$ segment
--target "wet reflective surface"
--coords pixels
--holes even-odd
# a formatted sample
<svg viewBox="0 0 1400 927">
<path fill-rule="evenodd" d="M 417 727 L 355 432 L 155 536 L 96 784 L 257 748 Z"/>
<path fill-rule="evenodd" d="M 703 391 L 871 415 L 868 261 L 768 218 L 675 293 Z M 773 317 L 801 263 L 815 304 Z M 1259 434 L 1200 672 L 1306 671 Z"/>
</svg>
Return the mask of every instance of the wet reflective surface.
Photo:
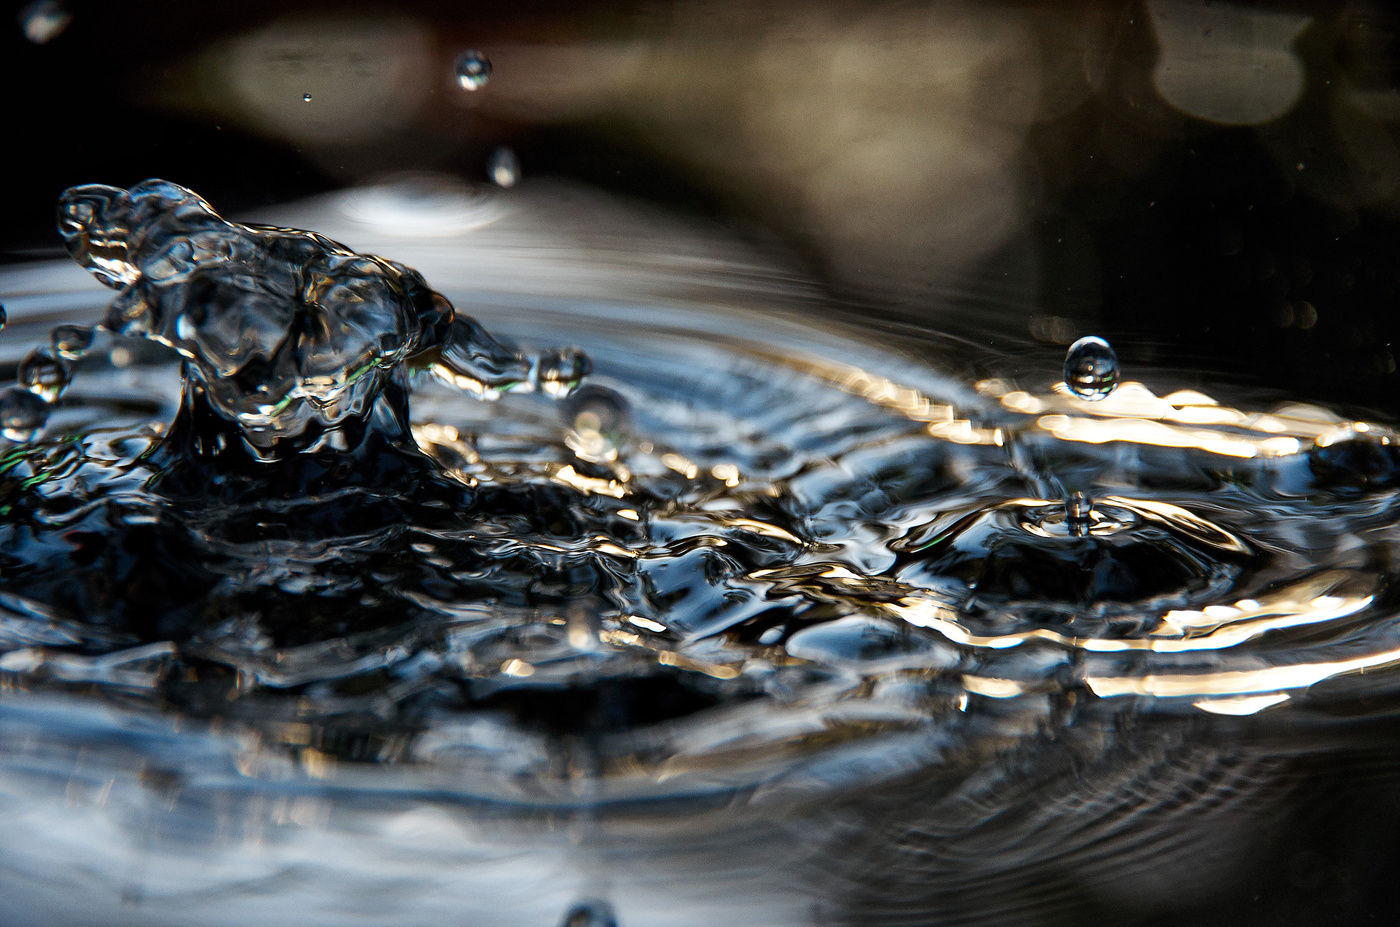
<svg viewBox="0 0 1400 927">
<path fill-rule="evenodd" d="M 1037 386 L 984 376 L 814 317 L 801 287 L 736 294 L 733 261 L 702 241 L 722 272 L 688 281 L 628 275 L 652 296 L 603 300 L 520 292 L 464 263 L 563 207 L 564 199 L 504 200 L 445 182 L 350 190 L 275 218 L 410 260 L 455 306 L 454 335 L 415 365 L 412 351 L 389 352 L 370 403 L 390 411 L 304 420 L 269 444 L 246 439 L 268 424 L 238 402 L 208 402 L 210 382 L 262 396 L 267 381 L 216 369 L 196 331 L 180 334 L 179 310 L 122 330 L 149 270 L 130 273 L 95 337 L 81 324 L 103 312 L 103 293 L 52 264 L 10 271 L 5 349 L 19 359 L 37 343 L 71 381 L 59 397 L 25 360 L 15 391 L 55 403 L 41 432 L 16 434 L 1 460 L 4 796 L 13 842 L 3 873 L 17 923 L 293 923 L 878 923 L 1213 922 L 1272 923 L 1336 865 L 1336 852 L 1310 867 L 1297 834 L 1354 825 L 1370 779 L 1318 800 L 1312 793 L 1384 758 L 1400 643 L 1391 595 L 1396 437 L 1387 427 L 1297 403 L 1238 409 L 1196 390 L 1156 393 L 1149 370 L 1092 399 L 1078 397 L 1048 366 Z M 399 306 L 395 292 L 360 289 L 348 312 L 321 315 L 328 346 L 355 335 L 354 320 Z M 149 306 L 186 306 L 190 289 L 244 266 L 226 252 L 195 263 Z M 536 390 L 485 389 L 482 356 Z M 257 293 L 289 265 L 279 256 L 246 273 Z M 243 303 L 246 333 L 290 303 Z M 339 247 L 352 267 L 418 276 Z M 66 328 L 41 329 L 56 295 L 66 292 Z M 266 355 L 302 345 L 283 325 Z M 436 231 L 405 234 L 410 214 Z M 1369 886 L 1353 910 L 1384 900 Z"/>
<path fill-rule="evenodd" d="M 0 239 L 0 618 L 0 922 L 28 925 L 965 925 L 1213 927 L 1390 923 L 1400 906 L 1393 835 L 1400 824 L 1394 566 L 1400 134 L 1400 18 L 1379 3 L 736 4 L 396 4 L 393 10 L 255 2 L 238 5 L 29 3 L 2 37 L 13 143 Z"/>
</svg>

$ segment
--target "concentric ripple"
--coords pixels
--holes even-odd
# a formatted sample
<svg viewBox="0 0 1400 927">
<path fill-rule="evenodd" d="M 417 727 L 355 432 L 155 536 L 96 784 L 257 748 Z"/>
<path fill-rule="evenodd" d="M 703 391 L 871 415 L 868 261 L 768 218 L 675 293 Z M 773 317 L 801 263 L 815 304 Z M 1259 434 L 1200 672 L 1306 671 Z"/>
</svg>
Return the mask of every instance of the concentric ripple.
<svg viewBox="0 0 1400 927">
<path fill-rule="evenodd" d="M 1142 769 L 1175 768 L 1176 728 L 1160 748 L 1090 748 L 1074 738 L 1112 730 L 1118 716 L 1198 720 L 1348 703 L 1363 672 L 1368 694 L 1400 660 L 1394 596 L 1396 433 L 1305 405 L 1241 411 L 1189 390 L 1160 396 L 1136 381 L 1085 400 L 1062 384 L 1039 393 L 999 379 L 970 384 L 867 344 L 850 331 L 708 307 L 614 305 L 457 299 L 499 334 L 498 359 L 523 366 L 535 392 L 475 389 L 429 364 L 410 374 L 408 347 L 376 360 L 412 413 L 402 443 L 316 444 L 279 458 L 239 463 L 221 453 L 221 421 L 180 413 L 180 356 L 114 325 L 67 362 L 74 382 L 38 437 L 8 443 L 0 460 L 0 738 L 41 727 L 68 747 L 107 729 L 121 742 L 158 739 L 177 754 L 175 781 L 303 782 L 334 790 L 378 789 L 535 809 L 624 808 L 664 802 L 801 801 L 915 774 L 935 779 L 925 811 L 953 836 L 940 853 L 1003 837 L 970 818 L 981 756 L 998 756 L 996 800 L 1014 808 L 1048 780 L 1076 795 L 1041 736 L 1050 730 L 1104 782 L 1137 781 Z M 1059 831 L 1047 824 L 1042 839 L 1071 857 L 1117 829 Z M 92 265 L 126 281 L 114 243 L 84 244 Z M 1224 764 L 1219 778 L 1244 797 L 1255 795 L 1255 767 Z M 436 362 L 464 370 L 482 358 L 450 359 L 482 334 L 449 342 Z M 574 344 L 591 359 L 591 374 L 572 352 L 531 353 L 545 343 Z M 193 299 L 172 276 L 163 300 Z M 198 363 L 185 376 L 216 382 Z"/>
</svg>

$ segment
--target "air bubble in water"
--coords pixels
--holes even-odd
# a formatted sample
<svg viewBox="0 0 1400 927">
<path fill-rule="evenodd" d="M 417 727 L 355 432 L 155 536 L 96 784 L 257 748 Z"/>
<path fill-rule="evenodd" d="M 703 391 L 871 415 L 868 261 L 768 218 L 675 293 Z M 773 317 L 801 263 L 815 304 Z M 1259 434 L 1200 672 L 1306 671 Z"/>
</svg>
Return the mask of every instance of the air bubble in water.
<svg viewBox="0 0 1400 927">
<path fill-rule="evenodd" d="M 488 82 L 492 72 L 492 67 L 488 58 L 478 50 L 470 49 L 459 54 L 454 63 L 454 73 L 457 81 L 464 90 L 473 91 L 480 89 Z"/>
<path fill-rule="evenodd" d="M 587 355 L 575 349 L 566 348 L 547 351 L 540 354 L 536 360 L 532 372 L 532 379 L 536 388 L 554 398 L 563 398 L 572 394 L 591 371 L 591 363 Z"/>
<path fill-rule="evenodd" d="M 11 386 L 0 392 L 0 434 L 12 441 L 26 441 L 32 439 L 36 433 L 46 422 L 49 412 L 49 405 L 39 396 L 27 389 L 17 386 Z"/>
<path fill-rule="evenodd" d="M 19 18 L 21 27 L 27 39 L 34 44 L 45 44 L 60 36 L 72 21 L 72 15 L 58 0 L 38 0 L 22 8 Z"/>
<path fill-rule="evenodd" d="M 51 341 L 54 354 L 65 361 L 74 362 L 82 358 L 93 342 L 93 328 L 75 325 L 60 325 L 51 332 Z"/>
<path fill-rule="evenodd" d="M 21 363 L 18 370 L 17 378 L 19 385 L 41 398 L 46 404 L 56 400 L 68 383 L 67 373 L 62 363 L 45 349 L 35 349 Z"/>
<path fill-rule="evenodd" d="M 1068 350 L 1064 367 L 1064 381 L 1072 393 L 1082 399 L 1092 401 L 1101 400 L 1114 390 L 1119 381 L 1119 369 L 1117 357 L 1109 343 L 1096 335 L 1078 339 Z"/>
<path fill-rule="evenodd" d="M 617 927 L 617 920 L 611 905 L 603 901 L 590 901 L 575 905 L 565 915 L 559 927 Z"/>
<path fill-rule="evenodd" d="M 508 147 L 503 146 L 495 149 L 488 160 L 487 173 L 492 182 L 503 188 L 513 187 L 520 179 L 520 163 L 514 152 Z"/>
</svg>

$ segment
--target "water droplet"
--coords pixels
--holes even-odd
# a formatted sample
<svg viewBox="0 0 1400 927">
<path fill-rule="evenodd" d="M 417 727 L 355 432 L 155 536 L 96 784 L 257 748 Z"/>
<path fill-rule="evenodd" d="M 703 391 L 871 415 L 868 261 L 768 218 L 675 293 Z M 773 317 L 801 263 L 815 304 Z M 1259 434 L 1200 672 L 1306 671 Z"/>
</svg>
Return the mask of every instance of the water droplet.
<svg viewBox="0 0 1400 927">
<path fill-rule="evenodd" d="M 617 920 L 611 905 L 604 901 L 590 901 L 577 904 L 566 913 L 561 923 L 561 927 L 617 927 Z"/>
<path fill-rule="evenodd" d="M 38 0 L 22 8 L 19 21 L 26 38 L 34 44 L 46 44 L 61 35 L 72 21 L 72 15 L 58 0 Z"/>
<path fill-rule="evenodd" d="M 51 334 L 52 351 L 62 360 L 73 362 L 81 359 L 93 342 L 93 328 L 74 325 L 63 325 L 55 328 Z"/>
<path fill-rule="evenodd" d="M 311 93 L 305 93 L 302 98 L 303 102 L 308 103 L 312 101 L 313 98 Z"/>
<path fill-rule="evenodd" d="M 1117 357 L 1109 343 L 1096 335 L 1078 339 L 1068 350 L 1064 367 L 1064 381 L 1073 394 L 1084 400 L 1095 401 L 1102 399 L 1112 392 L 1119 382 L 1119 369 Z"/>
<path fill-rule="evenodd" d="M 520 180 L 520 163 L 514 152 L 508 147 L 503 146 L 495 149 L 488 160 L 487 173 L 492 182 L 503 188 L 513 187 Z"/>
<path fill-rule="evenodd" d="M 49 405 L 35 393 L 18 386 L 11 386 L 0 392 L 0 434 L 12 441 L 30 441 L 46 421 L 49 413 Z"/>
<path fill-rule="evenodd" d="M 1093 516 L 1093 503 L 1087 494 L 1081 491 L 1077 491 L 1070 494 L 1065 501 L 1065 516 L 1068 529 L 1073 536 L 1081 537 L 1086 536 L 1089 532 Z"/>
<path fill-rule="evenodd" d="M 480 89 L 488 82 L 492 72 L 492 67 L 488 58 L 477 49 L 469 49 L 459 54 L 454 63 L 454 72 L 458 83 L 464 90 L 473 91 Z"/>
<path fill-rule="evenodd" d="M 3 304 L 0 304 L 0 330 L 3 330 L 8 320 L 7 312 Z"/>
<path fill-rule="evenodd" d="M 532 371 L 532 380 L 536 388 L 553 398 L 563 398 L 572 394 L 591 371 L 591 362 L 585 353 L 572 348 L 544 351 L 536 358 Z"/>
<path fill-rule="evenodd" d="M 569 447 L 586 460 L 595 461 L 615 458 L 630 423 L 630 410 L 627 401 L 615 391 L 602 386 L 590 384 L 582 387 L 569 397 L 561 413 L 571 429 L 566 441 Z"/>
<path fill-rule="evenodd" d="M 46 402 L 50 403 L 56 400 L 68 383 L 68 376 L 63 364 L 45 349 L 35 349 L 21 363 L 18 370 L 17 378 L 19 385 L 32 392 Z"/>
</svg>

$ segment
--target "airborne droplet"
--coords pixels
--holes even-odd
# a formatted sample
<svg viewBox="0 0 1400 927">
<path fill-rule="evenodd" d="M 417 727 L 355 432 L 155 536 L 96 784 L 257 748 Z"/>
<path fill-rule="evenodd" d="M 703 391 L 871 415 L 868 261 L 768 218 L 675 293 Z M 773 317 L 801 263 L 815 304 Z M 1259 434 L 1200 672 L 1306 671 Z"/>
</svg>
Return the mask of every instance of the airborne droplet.
<svg viewBox="0 0 1400 927">
<path fill-rule="evenodd" d="M 532 372 L 532 379 L 536 388 L 553 398 L 563 398 L 572 394 L 591 371 L 591 363 L 587 355 L 575 349 L 566 348 L 542 352 L 536 360 Z"/>
<path fill-rule="evenodd" d="M 559 927 L 617 927 L 617 920 L 612 908 L 606 901 L 591 901 L 578 904 L 571 908 L 565 915 Z"/>
<path fill-rule="evenodd" d="M 89 327 L 74 325 L 60 325 L 51 332 L 51 341 L 54 354 L 65 361 L 73 362 L 79 360 L 87 351 L 93 342 L 93 330 Z"/>
<path fill-rule="evenodd" d="M 1119 381 L 1119 367 L 1116 355 L 1109 343 L 1100 337 L 1089 336 L 1077 340 L 1068 350 L 1063 371 L 1064 381 L 1072 393 L 1079 398 L 1090 401 L 1101 400 L 1114 390 Z"/>
<path fill-rule="evenodd" d="M 480 89 L 488 82 L 492 72 L 492 67 L 488 58 L 478 50 L 470 49 L 459 54 L 454 63 L 454 73 L 457 81 L 464 90 L 473 91 Z"/>
<path fill-rule="evenodd" d="M 12 441 L 29 441 L 46 422 L 49 412 L 49 406 L 42 398 L 27 389 L 17 386 L 11 386 L 0 392 L 0 434 Z"/>
<path fill-rule="evenodd" d="M 311 93 L 305 93 L 302 98 L 303 102 L 308 103 L 312 101 L 313 98 Z"/>
<path fill-rule="evenodd" d="M 487 167 L 487 173 L 492 182 L 503 188 L 513 187 L 520 179 L 520 163 L 514 152 L 508 147 L 501 146 L 495 149 L 488 160 Z"/>
<path fill-rule="evenodd" d="M 58 0 L 37 0 L 22 9 L 19 18 L 20 24 L 26 38 L 34 44 L 46 44 L 61 35 L 72 21 L 72 15 Z"/>
<path fill-rule="evenodd" d="M 593 461 L 616 458 L 629 425 L 630 413 L 627 401 L 615 391 L 603 386 L 590 384 L 579 389 L 570 396 L 562 411 L 564 420 L 572 427 L 566 439 L 568 446 L 585 459 Z"/>
<path fill-rule="evenodd" d="M 63 364 L 45 349 L 35 349 L 21 363 L 18 370 L 17 378 L 19 385 L 39 397 L 47 404 L 56 400 L 68 383 L 68 377 Z"/>
</svg>

